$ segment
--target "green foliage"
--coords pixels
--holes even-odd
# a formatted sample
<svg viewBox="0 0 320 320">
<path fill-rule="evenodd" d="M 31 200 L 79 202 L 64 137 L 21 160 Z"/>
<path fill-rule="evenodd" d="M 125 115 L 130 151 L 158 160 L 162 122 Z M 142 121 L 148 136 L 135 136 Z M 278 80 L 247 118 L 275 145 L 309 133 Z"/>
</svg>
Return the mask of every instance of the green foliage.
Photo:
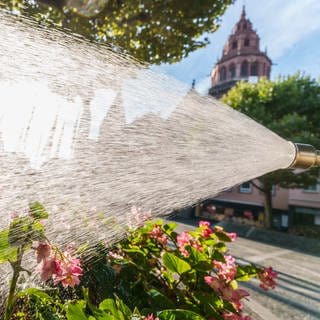
<svg viewBox="0 0 320 320">
<path fill-rule="evenodd" d="M 180 275 L 187 272 L 191 270 L 191 267 L 189 263 L 176 256 L 174 255 L 176 254 L 165 252 L 162 258 L 165 267 L 172 272 L 175 272 Z"/>
<path fill-rule="evenodd" d="M 17 257 L 17 248 L 10 245 L 9 243 L 9 239 L 8 234 L 9 236 L 9 230 L 4 230 L 0 232 L 0 263 L 5 263 L 11 261 L 13 262 L 16 261 Z"/>
<path fill-rule="evenodd" d="M 234 0 L 192 0 L 176 1 L 172 0 L 166 1 L 154 0 L 150 1 L 126 0 L 90 1 L 97 4 L 94 9 L 84 3 L 88 1 L 65 0 L 61 1 L 39 0 L 35 1 L 21 0 L 10 0 L 5 2 L 4 7 L 8 10 L 24 14 L 46 23 L 50 22 L 56 25 L 67 28 L 76 33 L 84 36 L 88 39 L 119 46 L 126 52 L 140 60 L 152 63 L 171 62 L 179 61 L 189 53 L 208 44 L 208 39 L 204 37 L 200 38 L 203 33 L 215 31 L 219 25 L 219 18 Z"/>
<path fill-rule="evenodd" d="M 241 310 L 236 308 L 240 299 L 237 281 L 245 281 L 257 276 L 262 269 L 253 266 L 237 266 L 233 258 L 225 255 L 227 249 L 225 243 L 230 241 L 231 236 L 218 226 L 212 230 L 208 222 L 202 222 L 199 227 L 192 231 L 179 234 L 175 231 L 176 224 L 166 224 L 161 221 L 149 222 L 138 230 L 130 231 L 125 239 L 112 248 L 107 249 L 103 244 L 85 244 L 77 250 L 81 255 L 81 267 L 85 273 L 81 278 L 81 285 L 77 288 L 58 285 L 47 281 L 45 289 L 31 288 L 21 291 L 17 290 L 20 273 L 31 273 L 22 267 L 23 254 L 31 248 L 36 241 L 46 240 L 35 248 L 42 259 L 51 258 L 50 254 L 53 250 L 57 255 L 63 255 L 58 249 L 49 244 L 44 228 L 38 220 L 48 217 L 48 213 L 40 203 L 30 204 L 28 215 L 14 218 L 7 229 L 0 231 L 0 258 L 2 263 L 9 262 L 13 272 L 4 316 L 4 320 L 105 320 L 188 319 L 201 320 L 211 318 L 222 320 L 225 312 L 240 314 Z M 218 287 L 211 286 L 210 281 L 214 281 Z M 51 252 L 45 255 L 49 245 Z"/>
</svg>

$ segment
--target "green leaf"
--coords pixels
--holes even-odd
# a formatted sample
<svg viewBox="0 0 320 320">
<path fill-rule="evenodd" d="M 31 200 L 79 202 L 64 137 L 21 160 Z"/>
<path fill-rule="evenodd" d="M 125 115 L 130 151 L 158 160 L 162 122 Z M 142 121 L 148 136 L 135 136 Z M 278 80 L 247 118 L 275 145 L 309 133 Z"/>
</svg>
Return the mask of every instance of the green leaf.
<svg viewBox="0 0 320 320">
<path fill-rule="evenodd" d="M 32 225 L 32 231 L 30 237 L 31 235 L 31 240 L 36 241 L 40 241 L 45 239 L 45 229 L 43 225 L 38 221 L 35 221 Z"/>
<path fill-rule="evenodd" d="M 180 309 L 170 309 L 168 310 L 164 310 L 158 313 L 157 314 L 160 320 L 206 320 L 205 318 L 198 314 L 194 312 L 188 310 Z"/>
<path fill-rule="evenodd" d="M 7 263 L 5 262 L 11 261 L 13 262 L 17 260 L 17 248 L 15 247 L 10 246 L 8 236 L 9 232 L 8 230 L 4 230 L 0 232 L 0 263 Z"/>
<path fill-rule="evenodd" d="M 47 293 L 42 290 L 34 288 L 29 288 L 25 290 L 18 293 L 17 296 L 18 297 L 28 296 L 32 296 L 42 300 L 51 301 L 53 301 L 53 298 L 47 294 Z"/>
<path fill-rule="evenodd" d="M 8 239 L 10 245 L 15 247 L 22 246 L 26 247 L 27 246 L 31 245 L 32 241 L 31 242 L 32 226 L 31 221 L 29 217 L 18 217 L 11 221 L 9 228 Z"/>
<path fill-rule="evenodd" d="M 229 236 L 224 232 L 215 232 L 215 234 L 218 238 L 220 241 L 227 242 L 231 242 L 231 240 Z"/>
<path fill-rule="evenodd" d="M 99 306 L 99 309 L 105 312 L 110 312 L 113 317 L 113 319 L 121 320 L 124 319 L 123 313 L 117 309 L 119 308 L 114 300 L 109 298 L 102 301 Z"/>
<path fill-rule="evenodd" d="M 190 264 L 171 253 L 166 252 L 163 256 L 163 262 L 164 264 L 170 271 L 178 273 L 180 275 L 191 270 L 191 268 Z"/>
<path fill-rule="evenodd" d="M 169 235 L 171 235 L 175 228 L 176 228 L 177 224 L 175 223 L 168 223 L 164 225 L 163 226 L 163 230 Z"/>
<path fill-rule="evenodd" d="M 83 300 L 76 300 L 78 301 L 73 301 L 68 303 L 67 305 L 67 309 L 66 313 L 67 317 L 68 320 L 88 320 L 88 318 L 85 313 L 86 302 Z"/>
<path fill-rule="evenodd" d="M 39 202 L 34 202 L 30 204 L 29 205 L 29 213 L 31 217 L 38 220 L 43 219 L 47 219 L 48 217 L 48 213 L 43 205 Z"/>
<path fill-rule="evenodd" d="M 144 256 L 146 256 L 146 253 L 137 246 L 132 246 L 129 248 L 123 249 L 124 252 L 129 253 L 138 253 Z"/>
<path fill-rule="evenodd" d="M 166 296 L 157 290 L 156 289 L 152 289 L 148 291 L 148 294 L 152 299 L 154 303 L 153 305 L 155 305 L 158 310 L 165 309 L 171 309 L 175 308 L 175 304 Z"/>
<path fill-rule="evenodd" d="M 223 319 L 217 311 L 223 307 L 223 301 L 213 292 L 208 293 L 206 292 L 199 292 L 199 291 L 194 293 L 194 297 L 198 300 L 202 308 L 205 312 L 207 316 L 213 317 L 218 320 Z"/>
<path fill-rule="evenodd" d="M 214 260 L 219 261 L 225 263 L 225 259 L 223 254 L 216 250 L 212 253 L 211 257 L 213 261 Z"/>
<path fill-rule="evenodd" d="M 118 309 L 124 316 L 128 318 L 132 316 L 132 313 L 128 306 L 123 302 L 120 298 L 116 297 L 116 304 L 118 308 Z"/>
</svg>

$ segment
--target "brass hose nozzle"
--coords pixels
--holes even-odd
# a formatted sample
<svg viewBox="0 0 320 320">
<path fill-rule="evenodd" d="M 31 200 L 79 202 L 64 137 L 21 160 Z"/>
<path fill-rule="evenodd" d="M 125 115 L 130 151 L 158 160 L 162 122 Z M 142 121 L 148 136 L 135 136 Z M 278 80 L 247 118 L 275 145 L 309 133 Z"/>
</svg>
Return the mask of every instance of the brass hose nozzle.
<svg viewBox="0 0 320 320">
<path fill-rule="evenodd" d="M 312 145 L 296 143 L 293 143 L 296 152 L 295 157 L 289 168 L 294 168 L 307 169 L 316 166 L 320 166 L 320 150 L 316 150 Z"/>
</svg>

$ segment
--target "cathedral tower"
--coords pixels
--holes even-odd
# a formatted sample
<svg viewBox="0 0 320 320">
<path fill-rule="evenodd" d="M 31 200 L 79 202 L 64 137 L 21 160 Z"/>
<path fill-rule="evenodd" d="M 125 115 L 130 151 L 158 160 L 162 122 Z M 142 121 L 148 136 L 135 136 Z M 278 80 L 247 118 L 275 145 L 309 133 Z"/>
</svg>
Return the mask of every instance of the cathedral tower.
<svg viewBox="0 0 320 320">
<path fill-rule="evenodd" d="M 245 6 L 243 8 L 240 19 L 236 24 L 223 49 L 222 57 L 218 61 L 212 71 L 211 78 L 211 82 L 212 86 L 208 93 L 218 98 L 219 98 L 238 82 L 239 80 L 250 81 L 256 81 L 262 76 L 269 78 L 271 69 L 272 62 L 265 52 L 260 51 L 260 39 L 256 31 L 252 28 L 252 24 L 250 20 L 246 18 Z"/>
</svg>

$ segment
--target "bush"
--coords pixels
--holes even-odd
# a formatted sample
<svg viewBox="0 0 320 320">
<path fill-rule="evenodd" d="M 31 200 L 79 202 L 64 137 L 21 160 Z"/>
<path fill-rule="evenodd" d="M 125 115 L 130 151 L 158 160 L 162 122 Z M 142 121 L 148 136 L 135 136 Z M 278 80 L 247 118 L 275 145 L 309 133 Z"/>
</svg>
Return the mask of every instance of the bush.
<svg viewBox="0 0 320 320">
<path fill-rule="evenodd" d="M 128 231 L 127 237 L 112 248 L 107 248 L 101 243 L 83 246 L 77 249 L 69 245 L 63 252 L 46 238 L 44 225 L 39 221 L 48 218 L 47 210 L 39 203 L 30 204 L 28 216 L 14 218 L 9 227 L 0 233 L 0 263 L 10 263 L 12 270 L 12 279 L 4 313 L 4 319 L 59 319 L 76 320 L 143 319 L 151 320 L 208 319 L 250 319 L 242 314 L 243 300 L 250 294 L 239 287 L 239 282 L 249 280 L 253 277 L 259 278 L 263 289 L 267 290 L 275 287 L 276 273 L 270 268 L 261 268 L 254 265 L 239 266 L 233 257 L 227 253 L 226 243 L 236 240 L 236 234 L 226 232 L 220 227 L 211 228 L 209 222 L 201 221 L 198 228 L 192 231 L 185 231 L 179 234 L 175 230 L 177 224 L 160 221 L 148 222 L 140 229 Z M 37 269 L 42 287 L 19 290 L 17 283 L 21 274 L 26 273 L 30 275 L 30 271 L 22 268 L 23 254 L 29 250 L 35 250 L 38 265 Z"/>
</svg>

